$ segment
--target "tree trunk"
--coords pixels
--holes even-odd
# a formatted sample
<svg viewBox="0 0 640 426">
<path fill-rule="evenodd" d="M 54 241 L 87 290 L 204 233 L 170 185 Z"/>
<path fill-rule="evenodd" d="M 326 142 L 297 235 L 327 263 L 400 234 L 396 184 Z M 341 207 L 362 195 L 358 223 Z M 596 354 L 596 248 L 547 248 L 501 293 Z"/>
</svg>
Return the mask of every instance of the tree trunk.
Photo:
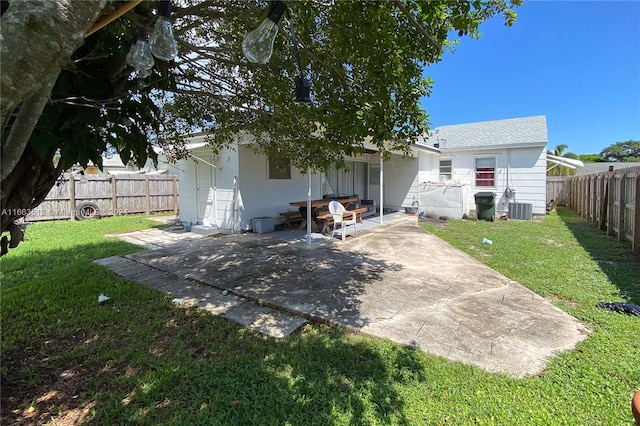
<svg viewBox="0 0 640 426">
<path fill-rule="evenodd" d="M 2 209 L 1 220 L 1 227 L 3 232 L 10 229 L 11 225 L 14 221 L 27 215 L 29 211 L 38 206 L 48 194 L 63 170 L 62 165 L 54 166 L 53 161 L 55 150 L 49 150 L 41 159 L 33 150 L 29 144 L 12 172 L 2 183 L 2 192 L 1 205 Z M 13 240 L 12 245 L 17 244 Z"/>
<path fill-rule="evenodd" d="M 3 134 L 16 107 L 27 98 L 15 123 L 19 125 L 12 130 L 7 140 L 3 141 L 1 171 L 3 207 L 6 199 L 4 182 L 20 159 L 39 116 L 60 72 L 63 67 L 74 67 L 70 59 L 73 52 L 83 42 L 85 34 L 98 17 L 106 2 L 105 0 L 88 2 L 67 0 L 52 1 L 48 0 L 12 0 L 8 8 L 1 18 L 1 35 L 2 41 L 0 60 L 2 64 L 2 73 L 0 79 L 0 130 Z M 5 229 L 5 218 L 3 214 L 2 223 L 2 233 Z"/>
<path fill-rule="evenodd" d="M 8 136 L 2 147 L 2 157 L 0 160 L 0 181 L 4 180 L 11 172 L 21 157 L 42 112 L 49 99 L 49 96 L 55 84 L 57 78 L 60 70 L 47 76 L 40 89 L 24 101 L 21 106 L 16 118 L 12 125 Z"/>
<path fill-rule="evenodd" d="M 0 91 L 1 121 L 0 129 L 4 129 L 9 117 L 20 102 L 41 87 L 43 79 L 52 73 L 57 74 L 61 68 L 73 66 L 70 60 L 71 55 L 83 41 L 87 31 L 95 21 L 106 4 L 106 0 L 94 1 L 52 0 L 11 0 L 7 11 L 2 15 L 1 22 L 2 43 L 0 61 L 2 65 L 2 70 Z"/>
<path fill-rule="evenodd" d="M 1 163 L 1 199 L 2 205 L 1 232 L 11 230 L 12 240 L 9 247 L 16 246 L 19 241 L 13 241 L 20 235 L 15 232 L 14 221 L 24 216 L 44 199 L 62 171 L 62 167 L 54 167 L 52 160 L 56 150 L 51 150 L 42 157 L 38 157 L 28 142 L 61 68 L 72 68 L 71 55 L 82 43 L 86 33 L 96 20 L 106 4 L 106 0 L 92 1 L 57 0 L 11 0 L 7 9 L 3 11 L 0 28 L 1 33 L 0 60 L 2 71 L 0 78 L 0 132 L 6 137 L 6 128 L 17 106 L 22 104 L 7 138 L 2 142 Z M 3 237 L 1 252 L 5 253 L 9 241 Z"/>
</svg>

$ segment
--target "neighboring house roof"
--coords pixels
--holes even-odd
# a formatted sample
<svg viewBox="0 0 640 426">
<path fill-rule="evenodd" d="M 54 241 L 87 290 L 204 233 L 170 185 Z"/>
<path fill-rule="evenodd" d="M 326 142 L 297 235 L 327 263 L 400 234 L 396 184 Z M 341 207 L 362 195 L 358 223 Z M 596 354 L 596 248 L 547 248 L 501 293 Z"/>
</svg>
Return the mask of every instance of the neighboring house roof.
<svg viewBox="0 0 640 426">
<path fill-rule="evenodd" d="M 118 155 L 113 155 L 111 158 L 107 157 L 103 157 L 102 161 L 103 163 L 103 167 L 105 168 L 120 169 L 126 169 L 127 167 L 122 161 Z"/>
<path fill-rule="evenodd" d="M 523 147 L 536 146 L 545 146 L 548 141 L 546 115 L 535 116 L 453 125 L 441 126 L 434 129 L 429 138 L 425 139 L 420 145 L 439 148 L 441 152 L 453 150 L 467 150 Z"/>
<path fill-rule="evenodd" d="M 609 166 L 613 166 L 614 170 L 619 169 L 634 167 L 640 167 L 640 162 L 595 162 L 593 163 L 585 163 L 583 168 L 578 170 L 577 175 L 585 175 L 608 171 L 609 170 Z"/>
</svg>

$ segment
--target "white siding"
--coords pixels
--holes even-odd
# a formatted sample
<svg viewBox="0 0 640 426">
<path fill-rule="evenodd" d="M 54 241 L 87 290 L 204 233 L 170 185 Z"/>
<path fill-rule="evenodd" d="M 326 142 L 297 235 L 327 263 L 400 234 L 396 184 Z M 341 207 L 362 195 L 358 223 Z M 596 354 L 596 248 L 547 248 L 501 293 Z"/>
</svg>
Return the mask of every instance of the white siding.
<svg viewBox="0 0 640 426">
<path fill-rule="evenodd" d="M 202 223 L 206 212 L 210 208 L 209 220 L 223 229 L 232 229 L 234 181 L 234 177 L 238 175 L 238 164 L 236 151 L 229 149 L 222 150 L 218 156 L 214 156 L 209 148 L 203 147 L 192 151 L 195 157 L 189 159 L 181 160 L 178 164 L 180 171 L 180 192 L 179 196 L 180 210 L 180 220 L 186 223 Z M 216 165 L 215 169 L 204 161 Z"/>
<path fill-rule="evenodd" d="M 515 190 L 515 194 L 514 198 L 516 202 L 525 203 L 531 203 L 533 207 L 532 211 L 534 215 L 546 215 L 546 159 L 545 148 L 529 148 L 527 149 L 512 149 L 510 155 L 510 187 Z"/>
<path fill-rule="evenodd" d="M 267 179 L 267 158 L 263 155 L 256 155 L 247 145 L 240 145 L 239 150 L 240 174 L 239 186 L 241 195 L 240 214 L 240 229 L 250 229 L 252 218 L 267 216 L 272 217 L 279 217 L 278 213 L 290 210 L 295 210 L 298 208 L 290 206 L 288 202 L 307 200 L 308 182 L 307 174 L 292 167 L 291 174 L 291 179 Z M 312 199 L 322 198 L 321 174 L 312 174 Z"/>
<path fill-rule="evenodd" d="M 418 194 L 418 168 L 420 163 L 418 158 L 404 158 L 398 155 L 393 155 L 389 161 L 384 162 L 384 206 L 399 210 L 403 207 L 407 207 L 412 206 L 413 201 L 419 199 Z"/>
<path fill-rule="evenodd" d="M 187 223 L 197 223 L 196 192 L 196 163 L 192 160 L 189 159 L 185 160 L 180 160 L 177 165 L 179 172 L 179 183 L 180 187 L 179 196 L 179 216 L 181 221 Z"/>
<path fill-rule="evenodd" d="M 421 182 L 437 182 L 437 157 L 453 158 L 453 182 L 470 185 L 469 203 L 471 210 L 475 210 L 475 194 L 479 192 L 494 192 L 496 196 L 496 208 L 498 212 L 507 210 L 509 201 L 505 194 L 507 187 L 511 188 L 516 196 L 510 201 L 533 204 L 533 215 L 544 215 L 546 211 L 546 168 L 544 147 L 535 147 L 531 148 L 517 148 L 506 150 L 458 151 L 444 152 L 440 155 L 434 156 L 432 169 L 421 172 Z M 474 168 L 476 155 L 496 157 L 495 187 L 475 187 Z M 423 181 L 423 177 L 432 177 Z"/>
</svg>

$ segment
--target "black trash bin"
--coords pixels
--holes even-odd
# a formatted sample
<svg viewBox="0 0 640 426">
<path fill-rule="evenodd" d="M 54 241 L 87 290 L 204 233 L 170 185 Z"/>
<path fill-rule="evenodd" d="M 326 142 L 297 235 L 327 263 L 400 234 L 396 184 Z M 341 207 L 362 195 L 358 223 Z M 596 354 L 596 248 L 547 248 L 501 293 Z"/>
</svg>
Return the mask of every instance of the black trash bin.
<svg viewBox="0 0 640 426">
<path fill-rule="evenodd" d="M 484 220 L 493 222 L 495 219 L 495 202 L 496 194 L 491 192 L 480 192 L 475 194 L 476 212 L 478 220 Z"/>
</svg>

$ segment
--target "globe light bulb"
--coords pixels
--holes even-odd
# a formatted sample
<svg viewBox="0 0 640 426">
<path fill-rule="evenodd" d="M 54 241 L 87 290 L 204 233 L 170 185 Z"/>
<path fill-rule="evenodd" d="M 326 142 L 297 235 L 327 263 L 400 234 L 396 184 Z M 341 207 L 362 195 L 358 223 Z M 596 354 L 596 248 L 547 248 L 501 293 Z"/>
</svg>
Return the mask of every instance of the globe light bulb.
<svg viewBox="0 0 640 426">
<path fill-rule="evenodd" d="M 147 70 L 151 69 L 154 65 L 154 61 L 149 45 L 146 40 L 142 40 L 138 39 L 132 46 L 126 57 L 126 62 L 131 66 L 138 69 L 143 69 Z"/>
<path fill-rule="evenodd" d="M 146 33 L 144 27 L 138 27 L 138 31 L 134 42 L 126 56 L 126 60 L 127 64 L 139 70 L 150 70 L 154 65 L 154 60 L 150 50 L 150 48 L 146 40 Z"/>
<path fill-rule="evenodd" d="M 278 32 L 278 24 L 283 15 L 286 10 L 286 4 L 281 1 L 276 1 L 266 18 L 261 22 L 257 28 L 247 34 L 244 38 L 242 44 L 242 49 L 245 57 L 251 62 L 255 63 L 266 64 L 272 55 L 274 43 Z"/>
<path fill-rule="evenodd" d="M 177 44 L 173 36 L 171 23 L 167 17 L 159 16 L 156 21 L 153 33 L 150 35 L 149 44 L 153 55 L 162 60 L 167 61 L 171 61 L 177 56 L 178 52 Z"/>
</svg>

